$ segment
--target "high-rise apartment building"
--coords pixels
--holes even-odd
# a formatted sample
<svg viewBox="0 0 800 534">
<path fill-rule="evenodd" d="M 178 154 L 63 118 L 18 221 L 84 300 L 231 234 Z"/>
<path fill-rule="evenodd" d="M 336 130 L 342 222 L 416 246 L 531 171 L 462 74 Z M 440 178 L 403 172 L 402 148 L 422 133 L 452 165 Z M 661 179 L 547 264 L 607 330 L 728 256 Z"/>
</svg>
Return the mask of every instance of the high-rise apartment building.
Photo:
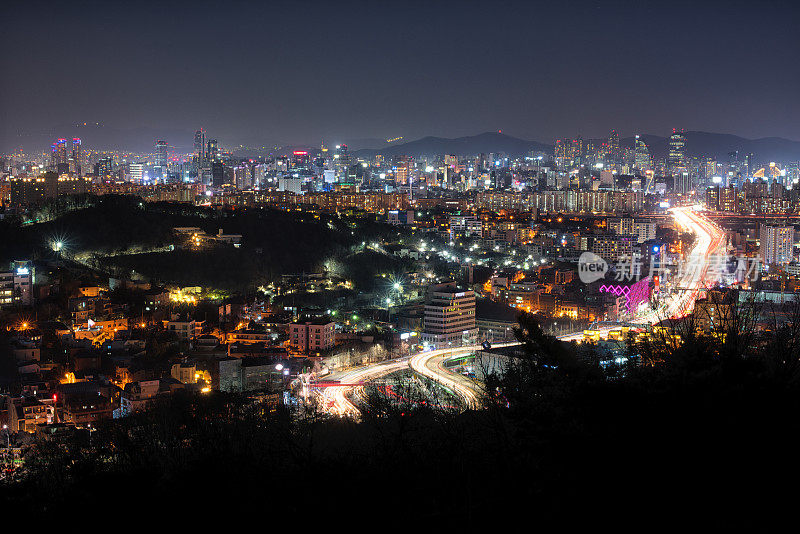
<svg viewBox="0 0 800 534">
<path fill-rule="evenodd" d="M 760 229 L 760 254 L 765 265 L 776 264 L 785 264 L 792 261 L 793 253 L 794 227 L 790 226 L 780 226 L 762 225 Z"/>
<path fill-rule="evenodd" d="M 603 235 L 601 236 L 592 236 L 591 243 L 587 243 L 588 249 L 610 262 L 616 262 L 623 258 L 632 258 L 636 239 L 630 235 Z"/>
<path fill-rule="evenodd" d="M 572 139 L 570 145 L 570 158 L 573 164 L 579 165 L 583 163 L 584 149 L 584 144 L 582 136 L 577 137 Z"/>
<path fill-rule="evenodd" d="M 554 155 L 555 161 L 557 166 L 560 167 L 564 165 L 564 161 L 567 156 L 567 146 L 564 140 L 560 139 L 556 139 L 554 147 Z"/>
<path fill-rule="evenodd" d="M 233 168 L 233 173 L 234 177 L 233 181 L 234 185 L 237 189 L 243 190 L 252 188 L 254 184 L 254 168 L 252 168 L 245 163 L 243 163 Z"/>
<path fill-rule="evenodd" d="M 720 188 L 719 199 L 719 210 L 725 212 L 735 212 L 737 205 L 737 191 L 732 185 Z"/>
<path fill-rule="evenodd" d="M 632 235 L 637 237 L 638 244 L 656 238 L 656 232 L 657 224 L 651 221 L 624 217 L 622 218 L 607 218 L 607 226 L 608 230 L 617 235 Z"/>
<path fill-rule="evenodd" d="M 719 211 L 720 207 L 720 188 L 717 184 L 716 186 L 708 187 L 705 194 L 705 205 L 707 209 L 715 211 Z"/>
</svg>

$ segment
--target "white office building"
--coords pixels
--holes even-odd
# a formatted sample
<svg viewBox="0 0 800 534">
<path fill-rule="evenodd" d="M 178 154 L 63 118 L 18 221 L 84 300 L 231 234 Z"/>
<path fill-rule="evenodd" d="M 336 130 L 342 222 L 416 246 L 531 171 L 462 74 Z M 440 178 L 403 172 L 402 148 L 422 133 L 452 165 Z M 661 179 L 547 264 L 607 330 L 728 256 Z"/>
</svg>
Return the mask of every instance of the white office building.
<svg viewBox="0 0 800 534">
<path fill-rule="evenodd" d="M 454 282 L 430 286 L 428 290 L 424 311 L 424 325 L 422 337 L 423 345 L 435 349 L 474 344 L 477 340 L 478 331 L 475 314 L 475 295 L 473 291 L 459 289 Z"/>
</svg>

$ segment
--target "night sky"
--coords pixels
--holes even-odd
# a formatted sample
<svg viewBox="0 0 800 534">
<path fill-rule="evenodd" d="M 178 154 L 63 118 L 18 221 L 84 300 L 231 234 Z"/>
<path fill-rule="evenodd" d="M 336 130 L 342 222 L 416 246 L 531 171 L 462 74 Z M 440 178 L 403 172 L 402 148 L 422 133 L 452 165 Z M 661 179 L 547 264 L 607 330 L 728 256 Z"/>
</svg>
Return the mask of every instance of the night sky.
<svg viewBox="0 0 800 534">
<path fill-rule="evenodd" d="M 614 127 L 624 136 L 637 132 L 667 135 L 673 127 L 737 134 L 746 137 L 782 136 L 800 141 L 800 9 L 797 2 L 710 2 L 516 2 L 234 2 L 86 2 L 70 0 L 51 4 L 18 0 L 3 10 L 2 51 L 3 82 L 0 86 L 0 141 L 5 148 L 17 134 L 49 130 L 85 120 L 120 129 L 139 128 L 190 131 L 202 126 L 226 144 L 315 143 L 324 140 L 405 136 L 409 140 L 429 135 L 453 137 L 501 129 L 510 135 L 547 142 L 564 135 L 604 136 Z"/>
</svg>

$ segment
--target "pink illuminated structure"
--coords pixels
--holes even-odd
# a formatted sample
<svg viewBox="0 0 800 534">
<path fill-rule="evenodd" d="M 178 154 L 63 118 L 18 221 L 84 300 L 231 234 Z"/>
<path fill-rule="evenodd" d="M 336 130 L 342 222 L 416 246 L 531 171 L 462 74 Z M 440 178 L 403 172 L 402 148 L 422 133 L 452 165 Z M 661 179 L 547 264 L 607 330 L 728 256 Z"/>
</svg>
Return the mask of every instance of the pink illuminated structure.
<svg viewBox="0 0 800 534">
<path fill-rule="evenodd" d="M 649 299 L 650 293 L 650 278 L 646 277 L 631 285 L 605 284 L 600 286 L 599 291 L 604 292 L 611 293 L 617 296 L 626 296 L 625 306 L 628 313 L 634 313 L 641 303 Z"/>
</svg>

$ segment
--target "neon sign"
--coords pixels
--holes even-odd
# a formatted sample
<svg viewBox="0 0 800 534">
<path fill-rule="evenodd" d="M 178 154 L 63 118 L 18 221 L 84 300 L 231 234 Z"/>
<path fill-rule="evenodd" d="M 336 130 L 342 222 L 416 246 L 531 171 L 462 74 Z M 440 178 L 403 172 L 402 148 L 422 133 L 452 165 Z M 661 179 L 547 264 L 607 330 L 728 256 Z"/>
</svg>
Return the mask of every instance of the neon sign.
<svg viewBox="0 0 800 534">
<path fill-rule="evenodd" d="M 646 277 L 629 286 L 609 284 L 604 284 L 600 286 L 599 291 L 613 294 L 617 296 L 624 296 L 626 299 L 625 305 L 626 309 L 629 313 L 633 313 L 641 303 L 649 299 L 650 294 L 649 277 Z"/>
</svg>

